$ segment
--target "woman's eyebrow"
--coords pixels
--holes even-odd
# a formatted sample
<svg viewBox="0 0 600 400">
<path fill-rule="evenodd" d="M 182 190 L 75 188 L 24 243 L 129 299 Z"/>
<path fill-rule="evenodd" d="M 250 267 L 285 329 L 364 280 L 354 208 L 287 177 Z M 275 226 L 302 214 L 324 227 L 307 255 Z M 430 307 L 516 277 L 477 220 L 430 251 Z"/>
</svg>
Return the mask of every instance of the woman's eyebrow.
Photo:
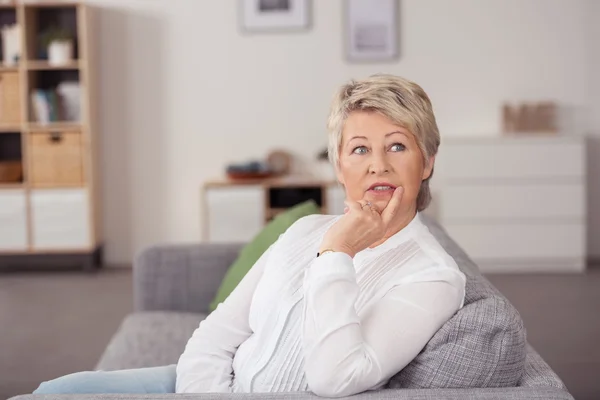
<svg viewBox="0 0 600 400">
<path fill-rule="evenodd" d="M 405 136 L 408 137 L 408 136 L 405 132 L 401 131 L 395 131 L 388 133 L 384 136 L 386 137 L 390 136 L 394 134 L 400 134 Z"/>
<path fill-rule="evenodd" d="M 401 131 L 393 131 L 386 134 L 385 137 L 388 137 L 394 134 L 400 134 L 405 136 L 408 137 L 408 136 L 405 132 Z M 358 135 L 350 138 L 348 141 L 349 142 L 355 139 L 363 139 L 368 140 L 366 136 L 362 136 Z"/>
</svg>

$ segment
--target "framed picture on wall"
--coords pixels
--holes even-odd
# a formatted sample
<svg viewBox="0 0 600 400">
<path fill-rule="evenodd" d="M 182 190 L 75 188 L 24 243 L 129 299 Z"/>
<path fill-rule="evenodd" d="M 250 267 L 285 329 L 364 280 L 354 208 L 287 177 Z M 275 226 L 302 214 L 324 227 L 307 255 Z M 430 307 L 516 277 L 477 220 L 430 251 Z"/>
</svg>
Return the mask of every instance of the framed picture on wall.
<svg viewBox="0 0 600 400">
<path fill-rule="evenodd" d="M 242 27 L 244 31 L 264 31 L 301 30 L 308 29 L 310 25 L 310 0 L 240 0 Z"/>
<path fill-rule="evenodd" d="M 399 57 L 399 38 L 400 34 L 399 23 L 399 0 L 345 0 L 346 7 L 345 14 L 345 39 L 346 57 L 349 61 L 362 62 L 392 61 Z"/>
</svg>

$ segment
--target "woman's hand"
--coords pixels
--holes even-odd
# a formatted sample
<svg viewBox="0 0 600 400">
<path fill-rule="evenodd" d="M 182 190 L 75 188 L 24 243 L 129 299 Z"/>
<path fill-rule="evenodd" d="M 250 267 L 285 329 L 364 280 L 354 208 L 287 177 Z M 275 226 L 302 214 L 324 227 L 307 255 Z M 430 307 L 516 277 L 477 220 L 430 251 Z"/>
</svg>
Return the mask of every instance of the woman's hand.
<svg viewBox="0 0 600 400">
<path fill-rule="evenodd" d="M 388 226 L 398 212 L 401 202 L 403 194 L 403 187 L 398 187 L 394 192 L 387 206 L 381 211 L 377 210 L 370 202 L 363 200 L 356 202 L 346 201 L 347 211 L 343 217 L 331 227 L 325 235 L 319 251 L 328 249 L 346 253 L 353 257 L 359 252 L 363 250 L 382 239 L 387 230 Z"/>
</svg>

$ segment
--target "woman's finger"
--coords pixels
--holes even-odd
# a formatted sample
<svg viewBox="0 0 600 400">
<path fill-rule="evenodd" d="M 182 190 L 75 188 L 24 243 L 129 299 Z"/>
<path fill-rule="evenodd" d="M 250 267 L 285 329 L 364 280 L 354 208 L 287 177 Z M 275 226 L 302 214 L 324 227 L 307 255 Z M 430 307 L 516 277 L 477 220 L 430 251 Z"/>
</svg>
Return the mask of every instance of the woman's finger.
<svg viewBox="0 0 600 400">
<path fill-rule="evenodd" d="M 394 217 L 398 212 L 400 208 L 404 192 L 404 188 L 400 187 L 397 187 L 394 192 L 391 199 L 385 209 L 381 213 L 384 224 L 388 224 L 392 221 Z"/>
<path fill-rule="evenodd" d="M 367 200 L 360 200 L 359 202 L 361 205 L 361 209 L 363 210 L 375 212 L 379 214 L 379 210 L 378 209 L 374 204 Z"/>
</svg>

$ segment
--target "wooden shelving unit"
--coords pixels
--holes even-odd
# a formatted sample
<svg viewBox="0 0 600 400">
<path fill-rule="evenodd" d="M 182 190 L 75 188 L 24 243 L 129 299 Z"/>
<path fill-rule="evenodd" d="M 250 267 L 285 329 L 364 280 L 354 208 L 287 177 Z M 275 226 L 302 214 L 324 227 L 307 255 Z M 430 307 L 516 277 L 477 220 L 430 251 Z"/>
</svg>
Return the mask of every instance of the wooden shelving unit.
<svg viewBox="0 0 600 400">
<path fill-rule="evenodd" d="M 26 64 L 26 69 L 32 71 L 57 70 L 77 70 L 81 68 L 81 63 L 78 59 L 63 65 L 52 65 L 45 61 L 28 61 Z"/>
<path fill-rule="evenodd" d="M 26 131 L 44 132 L 62 131 L 71 130 L 79 130 L 83 129 L 83 125 L 79 122 L 52 122 L 47 124 L 35 123 L 28 123 L 25 128 Z"/>
<path fill-rule="evenodd" d="M 56 256 L 63 260 L 74 257 L 86 268 L 93 269 L 101 264 L 102 239 L 100 221 L 99 183 L 95 95 L 94 34 L 94 9 L 88 5 L 78 2 L 42 2 L 0 5 L 0 27 L 17 23 L 20 27 L 22 48 L 16 65 L 6 65 L 0 50 L 0 269 L 7 264 L 11 266 L 32 255 L 37 260 L 49 260 Z M 68 30 L 74 38 L 74 60 L 54 66 L 47 60 L 47 52 L 42 44 L 41 35 L 53 26 Z M 39 103 L 35 104 L 33 93 L 51 93 L 62 110 L 69 100 L 73 106 L 73 95 L 67 100 L 57 88 L 66 82 L 70 89 L 80 88 L 76 111 L 65 112 L 55 121 L 44 123 L 38 122 Z M 3 164 L 21 162 L 21 173 L 18 179 L 7 180 L 6 170 L 2 171 Z"/>
</svg>

